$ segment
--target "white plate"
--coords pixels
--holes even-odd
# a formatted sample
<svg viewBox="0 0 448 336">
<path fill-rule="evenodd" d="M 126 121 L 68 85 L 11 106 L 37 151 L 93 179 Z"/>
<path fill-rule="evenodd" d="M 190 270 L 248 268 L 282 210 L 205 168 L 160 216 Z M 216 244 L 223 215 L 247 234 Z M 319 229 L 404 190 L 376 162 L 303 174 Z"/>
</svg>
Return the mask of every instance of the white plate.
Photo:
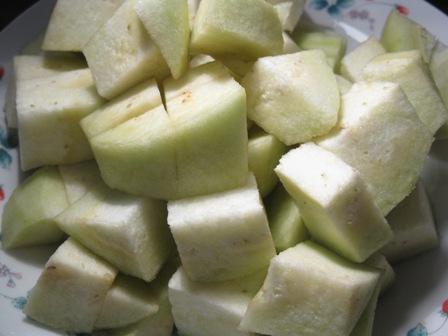
<svg viewBox="0 0 448 336">
<path fill-rule="evenodd" d="M 448 336 L 448 164 L 448 141 L 439 141 L 434 144 L 423 174 L 423 178 L 431 199 L 441 239 L 441 243 L 439 248 L 396 266 L 397 280 L 393 288 L 387 292 L 380 303 L 375 324 L 375 335 L 380 336 L 396 335 L 421 336 L 431 335 L 440 336 Z M 314 21 L 349 35 L 349 49 L 372 34 L 379 37 L 385 20 L 391 8 L 397 8 L 425 27 L 448 45 L 448 17 L 430 5 L 421 0 L 398 0 L 394 1 L 364 0 L 308 0 L 306 8 L 306 12 Z M 57 334 L 24 318 L 21 309 L 25 303 L 27 294 L 37 280 L 40 270 L 51 253 L 48 248 L 33 248 L 7 253 L 0 250 L 0 336 L 45 336 Z M 0 107 L 3 104 L 7 83 L 11 73 L 11 58 L 45 29 L 54 0 L 42 0 L 27 11 L 0 33 L 0 85 Z M 18 162 L 17 150 L 9 147 L 4 124 L 0 121 L 0 214 L 6 200 L 17 184 L 20 176 Z"/>
</svg>

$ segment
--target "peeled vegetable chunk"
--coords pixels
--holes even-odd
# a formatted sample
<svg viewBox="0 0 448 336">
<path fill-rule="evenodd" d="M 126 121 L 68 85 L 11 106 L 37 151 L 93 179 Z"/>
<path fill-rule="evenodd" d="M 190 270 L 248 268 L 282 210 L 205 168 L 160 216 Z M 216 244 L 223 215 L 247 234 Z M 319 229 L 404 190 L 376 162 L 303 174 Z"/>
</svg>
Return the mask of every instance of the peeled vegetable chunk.
<svg viewBox="0 0 448 336">
<path fill-rule="evenodd" d="M 250 301 L 261 286 L 266 272 L 265 270 L 258 272 L 246 277 L 231 281 L 212 283 L 199 283 L 191 281 L 183 268 L 179 268 L 172 278 L 169 283 L 169 298 L 172 305 L 172 310 L 176 326 L 181 335 L 208 336 L 251 336 L 255 334 L 239 330 L 238 326 L 243 316 Z"/>
<path fill-rule="evenodd" d="M 49 77 L 21 81 L 17 83 L 17 105 L 21 167 L 24 171 L 44 165 L 70 164 L 87 160 L 93 157 L 87 140 L 79 124 L 80 120 L 100 106 L 103 102 L 96 92 L 91 73 L 87 68 L 63 73 Z"/>
<path fill-rule="evenodd" d="M 282 34 L 284 43 L 283 46 L 283 52 L 281 53 L 286 54 L 295 53 L 300 51 L 300 49 L 296 43 L 291 39 L 288 34 L 284 33 Z"/>
<path fill-rule="evenodd" d="M 348 92 L 351 88 L 353 83 L 349 81 L 343 77 L 339 75 L 335 75 L 339 90 L 341 95 L 342 95 Z"/>
<path fill-rule="evenodd" d="M 64 331 L 75 332 L 92 332 L 95 321 L 99 315 L 108 290 L 111 286 L 117 273 L 116 269 L 106 262 L 97 257 L 72 239 L 67 239 L 49 259 L 37 283 L 31 292 L 27 303 L 24 309 L 25 314 L 31 318 L 47 326 Z"/>
<path fill-rule="evenodd" d="M 250 274 L 267 266 L 270 260 L 275 254 L 274 244 L 270 233 L 266 216 L 256 185 L 255 178 L 250 176 L 245 186 L 237 189 L 209 195 L 168 202 L 168 223 L 175 240 L 183 266 L 190 279 L 194 281 L 223 281 L 238 278 Z"/>
<path fill-rule="evenodd" d="M 280 159 L 280 163 L 275 170 L 285 188 L 298 205 L 306 226 L 312 237 L 339 254 L 354 262 L 363 262 L 370 256 L 392 239 L 392 232 L 387 222 L 374 202 L 373 198 L 359 173 L 332 153 L 312 143 L 308 143 L 290 151 Z"/>
<path fill-rule="evenodd" d="M 262 288 L 251 302 L 240 325 L 241 329 L 272 336 L 308 336 L 323 335 L 344 336 L 349 335 L 366 306 L 380 277 L 380 272 L 374 268 L 349 262 L 312 242 L 307 241 L 285 251 L 272 259 L 267 276 Z"/>
<path fill-rule="evenodd" d="M 281 53 L 283 44 L 282 35 L 282 26 L 274 7 L 263 0 L 248 0 L 244 1 L 236 0 L 202 0 L 196 15 L 192 33 L 191 48 L 194 53 L 217 54 L 229 53 L 252 59 L 259 57 L 277 54 Z"/>
<path fill-rule="evenodd" d="M 307 29 L 302 29 L 300 27 L 293 32 L 292 37 L 301 50 L 314 50 L 316 49 L 321 50 L 325 53 L 327 62 L 333 70 L 339 70 L 340 62 L 345 53 L 347 42 L 345 38 L 331 31 L 311 31 Z"/>
<path fill-rule="evenodd" d="M 341 63 L 341 74 L 348 79 L 354 82 L 362 81 L 363 77 L 362 72 L 365 66 L 373 59 L 377 56 L 386 53 L 386 51 L 379 41 L 373 37 L 362 43 L 356 48 L 352 51 L 343 57 Z"/>
<path fill-rule="evenodd" d="M 58 169 L 64 183 L 69 205 L 74 203 L 85 195 L 89 190 L 89 189 L 102 182 L 101 176 L 95 161 L 88 161 L 80 163 L 71 165 L 67 165 L 59 166 Z"/>
<path fill-rule="evenodd" d="M 53 10 L 48 26 L 42 46 L 43 50 L 54 51 L 81 51 L 84 46 L 101 26 L 109 19 L 125 0 L 58 0 Z"/>
<path fill-rule="evenodd" d="M 165 76 L 169 71 L 165 61 L 159 49 L 151 39 L 137 15 L 135 11 L 136 0 L 127 0 L 101 28 L 97 31 L 82 50 L 94 77 L 99 94 L 105 98 L 110 99 L 122 93 L 133 86 L 151 77 Z"/>
<path fill-rule="evenodd" d="M 360 82 L 354 84 L 349 92 L 342 97 L 342 106 L 339 124 L 330 134 L 318 140 L 317 144 L 334 153 L 359 172 L 361 176 L 368 185 L 376 203 L 384 215 L 388 213 L 410 193 L 416 183 L 433 140 L 432 135 L 420 120 L 411 104 L 398 84 L 386 82 L 374 82 L 370 83 Z"/>
<path fill-rule="evenodd" d="M 248 117 L 267 132 L 276 136 L 279 140 L 287 145 L 291 145 L 307 141 L 317 136 L 325 134 L 337 123 L 340 98 L 337 83 L 334 75 L 327 63 L 323 52 L 315 50 L 300 52 L 293 54 L 262 58 L 257 60 L 252 70 L 247 74 L 242 83 L 246 90 L 248 102 Z"/>
<path fill-rule="evenodd" d="M 137 0 L 136 7 L 137 14 L 154 42 L 156 43 L 171 71 L 173 77 L 177 79 L 187 70 L 190 38 L 190 32 L 188 8 L 187 0 Z"/>
<path fill-rule="evenodd" d="M 190 30 L 192 30 L 197 11 L 199 7 L 201 0 L 187 0 L 188 5 L 188 9 L 189 21 Z"/>
<path fill-rule="evenodd" d="M 17 82 L 20 82 L 24 80 L 48 77 L 66 71 L 85 68 L 86 64 L 81 59 L 81 58 L 71 54 L 47 54 L 41 55 L 25 55 L 15 56 L 13 60 L 13 65 L 14 73 L 10 80 L 6 96 L 5 107 L 6 119 L 8 127 L 17 128 L 17 119 L 16 98 Z"/>
<path fill-rule="evenodd" d="M 95 329 L 117 328 L 132 324 L 157 313 L 159 308 L 156 295 L 151 290 L 151 286 L 143 281 L 138 279 L 119 274 L 115 279 L 114 283 L 107 293 L 99 316 L 95 323 Z"/>
<path fill-rule="evenodd" d="M 191 59 L 189 64 L 190 68 L 195 68 L 205 64 L 211 63 L 215 61 L 215 59 L 209 55 L 204 54 L 200 54 L 198 55 L 197 55 L 192 58 Z"/>
<path fill-rule="evenodd" d="M 308 233 L 297 205 L 281 185 L 279 185 L 268 197 L 266 200 L 266 209 L 271 232 L 273 237 L 275 246 L 277 251 L 280 252 L 294 246 L 308 238 Z"/>
<path fill-rule="evenodd" d="M 438 245 L 438 238 L 432 213 L 430 204 L 423 183 L 419 182 L 415 190 L 389 214 L 388 220 L 394 233 L 394 239 L 381 250 L 390 262 L 396 262 L 411 257 L 428 250 L 434 248 Z"/>
<path fill-rule="evenodd" d="M 135 197 L 109 189 L 106 185 L 99 184 L 92 187 L 89 193 L 68 208 L 55 219 L 61 229 L 71 236 L 77 239 L 84 245 L 119 269 L 123 273 L 148 281 L 153 280 L 170 253 L 172 245 L 169 230 L 166 224 L 166 205 L 161 201 Z"/>
<path fill-rule="evenodd" d="M 448 108 L 448 48 L 444 44 L 439 41 L 436 45 L 433 52 L 430 62 L 429 67 L 431 75 L 438 89 L 440 95 L 444 103 L 446 108 Z M 437 138 L 442 139 L 448 138 L 448 123 L 445 123 L 439 130 L 437 134 Z"/>
<path fill-rule="evenodd" d="M 244 185 L 248 173 L 247 146 L 246 102 L 244 89 L 228 75 L 210 81 L 203 85 L 192 87 L 187 83 L 184 90 L 179 88 L 181 95 L 171 99 L 166 99 L 167 112 L 161 107 L 154 109 L 90 140 L 104 180 L 111 187 L 132 194 L 161 199 L 177 199 L 227 190 Z M 212 65 L 207 63 L 204 67 Z"/>
<path fill-rule="evenodd" d="M 63 182 L 57 168 L 53 167 L 46 167 L 38 170 L 24 181 L 13 193 L 9 199 L 6 205 L 3 213 L 1 226 L 2 238 L 2 246 L 6 249 L 52 243 L 63 240 L 64 234 L 58 227 L 53 218 L 69 206 Z"/>
<path fill-rule="evenodd" d="M 422 121 L 434 135 L 448 119 L 448 111 L 439 95 L 426 66 L 423 62 L 418 51 L 408 51 L 406 52 L 390 53 L 378 56 L 371 61 L 363 70 L 363 78 L 368 81 L 377 81 L 381 80 L 395 82 L 400 85 Z"/>
<path fill-rule="evenodd" d="M 305 4 L 305 0 L 268 0 L 268 2 L 272 4 L 276 10 L 281 22 L 283 30 L 290 32 L 293 31 L 303 13 Z"/>
<path fill-rule="evenodd" d="M 134 87 L 123 94 L 113 99 L 106 104 L 87 116 L 81 120 L 81 126 L 84 132 L 89 139 L 94 137 L 111 129 L 156 107 L 162 105 L 161 95 L 155 80 L 151 79 Z"/>
<path fill-rule="evenodd" d="M 255 176 L 261 197 L 268 195 L 275 187 L 278 181 L 277 175 L 275 174 L 274 169 L 277 165 L 281 157 L 287 150 L 286 146 L 273 136 L 264 132 L 260 129 L 254 129 L 249 136 L 248 151 L 249 169 Z"/>
<path fill-rule="evenodd" d="M 406 16 L 401 14 L 396 10 L 392 10 L 390 13 L 384 26 L 381 38 L 381 42 L 388 52 L 393 52 L 415 50 L 415 49 L 419 50 L 425 62 L 428 63 L 435 45 L 436 41 L 435 37 L 430 34 L 427 30 Z"/>
</svg>

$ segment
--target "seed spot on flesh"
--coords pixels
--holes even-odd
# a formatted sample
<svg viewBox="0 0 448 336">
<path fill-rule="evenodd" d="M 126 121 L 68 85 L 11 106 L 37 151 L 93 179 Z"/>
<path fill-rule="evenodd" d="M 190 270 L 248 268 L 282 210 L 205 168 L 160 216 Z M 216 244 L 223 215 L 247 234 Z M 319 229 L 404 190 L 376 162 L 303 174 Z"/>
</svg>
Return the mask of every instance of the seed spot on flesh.
<svg viewBox="0 0 448 336">
<path fill-rule="evenodd" d="M 192 99 L 192 92 L 190 91 L 184 91 L 182 94 L 182 102 L 183 104 L 187 102 Z"/>
</svg>

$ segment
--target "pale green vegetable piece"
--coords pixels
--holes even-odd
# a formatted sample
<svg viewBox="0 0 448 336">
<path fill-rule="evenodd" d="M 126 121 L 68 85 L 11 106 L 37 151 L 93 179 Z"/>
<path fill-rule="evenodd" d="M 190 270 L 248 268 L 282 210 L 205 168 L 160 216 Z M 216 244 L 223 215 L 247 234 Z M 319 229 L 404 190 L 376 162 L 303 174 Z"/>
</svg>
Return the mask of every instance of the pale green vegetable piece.
<svg viewBox="0 0 448 336">
<path fill-rule="evenodd" d="M 132 194 L 163 199 L 176 199 L 205 194 L 231 189 L 243 185 L 246 181 L 248 171 L 247 152 L 246 102 L 244 89 L 227 74 L 216 79 L 212 72 L 204 76 L 213 78 L 205 84 L 196 86 L 187 80 L 184 86 L 176 87 L 172 93 L 175 98 L 169 99 L 166 91 L 166 102 L 168 113 L 164 110 L 163 106 L 150 111 L 92 139 L 91 144 L 105 182 L 111 187 Z M 214 66 L 212 63 L 202 67 Z M 192 70 L 197 72 L 200 67 Z"/>
<path fill-rule="evenodd" d="M 243 316 L 250 301 L 261 286 L 266 273 L 264 270 L 236 280 L 213 283 L 201 283 L 191 281 L 183 268 L 179 268 L 172 278 L 169 283 L 169 298 L 171 302 L 174 319 L 177 328 L 181 335 L 207 336 L 211 335 L 218 336 L 252 336 L 256 334 L 249 332 L 240 331 L 238 326 Z"/>
<path fill-rule="evenodd" d="M 190 30 L 192 30 L 197 11 L 201 0 L 187 0 L 188 6 L 189 24 Z"/>
<path fill-rule="evenodd" d="M 68 201 L 70 204 L 74 203 L 85 195 L 89 190 L 89 189 L 102 182 L 101 176 L 95 161 L 88 161 L 80 163 L 71 165 L 66 165 L 58 166 L 59 172 L 61 176 L 64 183 Z"/>
<path fill-rule="evenodd" d="M 291 145 L 308 141 L 317 136 L 324 135 L 337 124 L 340 96 L 335 76 L 326 61 L 324 53 L 318 50 L 312 51 L 304 51 L 292 54 L 268 57 L 258 59 L 251 71 L 244 78 L 242 84 L 246 90 L 248 102 L 248 117 L 267 132 L 275 136 L 286 145 Z"/>
<path fill-rule="evenodd" d="M 377 56 L 386 53 L 386 51 L 379 41 L 372 37 L 358 46 L 354 50 L 347 54 L 342 58 L 341 65 L 341 74 L 346 78 L 353 82 L 362 81 L 363 77 L 362 72 L 365 66 L 373 59 Z"/>
<path fill-rule="evenodd" d="M 114 14 L 93 36 L 83 49 L 83 53 L 93 74 L 99 94 L 105 98 L 110 99 L 124 92 L 133 86 L 151 77 L 164 77 L 170 72 L 159 49 L 151 39 L 135 11 L 136 0 L 126 0 Z"/>
<path fill-rule="evenodd" d="M 323 335 L 344 336 L 349 335 L 361 315 L 374 291 L 380 276 L 380 271 L 364 265 L 349 262 L 312 242 L 308 241 L 284 251 L 272 259 L 267 276 L 262 288 L 251 302 L 240 325 L 243 330 L 274 336 L 308 336 Z"/>
<path fill-rule="evenodd" d="M 120 328 L 134 323 L 154 315 L 158 312 L 159 308 L 157 297 L 151 288 L 150 284 L 138 279 L 119 274 L 116 278 L 112 286 L 106 294 L 100 314 L 95 323 L 94 329 Z"/>
<path fill-rule="evenodd" d="M 71 164 L 87 160 L 92 158 L 92 153 L 88 142 L 79 124 L 80 120 L 100 106 L 103 102 L 102 98 L 97 94 L 90 70 L 84 69 L 65 72 L 48 77 L 25 80 L 17 82 L 17 105 L 21 167 L 23 171 L 45 165 Z"/>
<path fill-rule="evenodd" d="M 119 269 L 123 273 L 148 281 L 154 279 L 171 252 L 172 242 L 166 222 L 166 206 L 164 202 L 156 200 L 135 197 L 113 190 L 102 184 L 93 186 L 88 193 L 78 201 L 70 206 L 55 219 L 61 229 Z"/>
<path fill-rule="evenodd" d="M 223 64 L 229 69 L 236 80 L 240 82 L 243 77 L 251 70 L 254 64 L 254 61 L 248 60 L 244 60 L 239 57 L 232 55 L 224 55 L 216 56 L 216 59 Z"/>
<path fill-rule="evenodd" d="M 429 65 L 430 72 L 433 79 L 439 91 L 439 93 L 444 103 L 446 108 L 448 108 L 448 48 L 442 43 L 438 41 L 434 49 Z M 439 130 L 437 134 L 437 138 L 442 139 L 448 138 L 448 123 L 445 123 Z"/>
<path fill-rule="evenodd" d="M 136 117 L 158 106 L 162 105 L 161 95 L 155 80 L 151 79 L 134 87 L 123 94 L 113 99 L 106 104 L 87 116 L 81 120 L 81 126 L 84 132 L 89 139 L 117 126 L 128 120 Z"/>
<path fill-rule="evenodd" d="M 276 10 L 281 22 L 283 30 L 290 32 L 293 31 L 304 11 L 305 0 L 268 0 L 268 2 L 272 4 Z"/>
<path fill-rule="evenodd" d="M 392 10 L 389 15 L 382 31 L 381 42 L 388 52 L 394 52 L 414 50 L 419 50 L 425 62 L 428 63 L 435 45 L 436 41 L 435 37 L 424 28 L 406 16 L 401 14 L 396 10 Z"/>
<path fill-rule="evenodd" d="M 67 332 L 75 332 L 80 333 L 93 331 L 95 321 L 99 315 L 108 290 L 111 286 L 117 273 L 115 268 L 89 251 L 71 238 L 61 245 L 49 259 L 40 277 L 31 292 L 24 311 L 27 316 L 47 326 Z"/>
<path fill-rule="evenodd" d="M 415 190 L 389 214 L 388 220 L 394 233 L 394 239 L 382 249 L 382 253 L 386 256 L 389 261 L 396 262 L 411 257 L 428 250 L 436 247 L 439 241 L 429 200 L 422 182 L 419 182 Z"/>
<path fill-rule="evenodd" d="M 308 233 L 297 205 L 285 190 L 282 185 L 279 185 L 268 197 L 265 201 L 268 219 L 276 250 L 280 252 L 294 246 L 308 238 Z"/>
<path fill-rule="evenodd" d="M 367 185 L 382 213 L 386 215 L 412 191 L 422 170 L 423 164 L 433 142 L 433 138 L 431 134 L 420 120 L 413 107 L 398 84 L 385 82 L 374 82 L 370 83 L 360 82 L 354 84 L 349 92 L 342 96 L 342 104 L 339 123 L 331 133 L 316 141 L 319 145 L 335 154 L 358 171 Z M 379 165 L 383 168 L 378 170 Z"/>
<path fill-rule="evenodd" d="M 335 76 L 337 81 L 339 90 L 341 95 L 342 95 L 348 92 L 351 88 L 353 84 L 353 83 L 349 81 L 345 78 L 341 76 L 336 74 Z"/>
<path fill-rule="evenodd" d="M 194 281 L 205 281 L 210 282 L 230 280 L 248 275 L 266 267 L 275 253 L 274 245 L 263 206 L 261 202 L 254 177 L 250 176 L 243 187 L 219 193 L 168 202 L 168 223 L 175 240 L 183 266 L 190 279 Z"/>
<path fill-rule="evenodd" d="M 195 56 L 191 59 L 189 64 L 190 68 L 195 68 L 205 64 L 211 63 L 215 61 L 215 60 L 212 56 L 203 54 L 200 54 Z"/>
<path fill-rule="evenodd" d="M 190 32 L 188 8 L 187 0 L 137 0 L 136 7 L 137 14 L 154 42 L 156 43 L 171 71 L 172 76 L 177 79 L 187 70 L 190 38 Z"/>
<path fill-rule="evenodd" d="M 67 208 L 69 204 L 67 199 L 64 184 L 56 167 L 45 167 L 38 170 L 24 181 L 13 193 L 9 199 L 5 207 L 2 218 L 1 230 L 2 234 L 2 247 L 6 249 L 53 243 L 61 241 L 65 234 L 59 229 L 53 218 Z"/>
<path fill-rule="evenodd" d="M 244 1 L 236 0 L 202 0 L 197 13 L 192 33 L 191 48 L 194 53 L 217 54 L 231 53 L 246 58 L 254 59 L 259 57 L 281 53 L 283 44 L 282 35 L 282 27 L 278 16 L 273 6 L 262 0 L 248 0 Z"/>
<path fill-rule="evenodd" d="M 269 194 L 274 189 L 277 184 L 278 180 L 274 170 L 278 163 L 280 158 L 287 150 L 286 146 L 273 136 L 257 128 L 251 131 L 249 135 L 248 152 L 249 169 L 255 176 L 260 194 L 263 197 Z"/>
<path fill-rule="evenodd" d="M 296 149 L 291 150 L 280 159 L 280 163 L 275 170 L 285 188 L 298 205 L 306 226 L 312 237 L 337 253 L 354 262 L 363 262 L 374 253 L 392 239 L 392 232 L 387 222 L 374 202 L 373 198 L 359 173 L 332 153 L 312 143 L 307 143 Z"/>
<path fill-rule="evenodd" d="M 331 31 L 311 31 L 298 28 L 292 34 L 292 38 L 301 50 L 313 50 L 317 49 L 321 50 L 325 53 L 327 61 L 333 70 L 339 70 L 340 62 L 345 53 L 347 42 L 345 38 Z"/>
<path fill-rule="evenodd" d="M 363 70 L 363 79 L 369 81 L 387 81 L 399 83 L 401 87 L 422 121 L 434 135 L 441 126 L 447 122 L 448 118 L 448 111 L 438 93 L 433 81 L 430 76 L 426 65 L 422 60 L 419 51 L 404 51 L 406 52 L 389 53 L 375 57 Z"/>
<path fill-rule="evenodd" d="M 285 33 L 283 33 L 283 42 L 284 40 L 283 49 L 283 54 L 288 54 L 295 53 L 300 51 L 300 49 L 297 44 L 293 41 L 289 35 Z"/>
<path fill-rule="evenodd" d="M 81 51 L 85 45 L 96 32 L 114 13 L 125 0 L 58 0 L 54 8 L 50 19 L 42 46 L 42 50 L 53 51 Z"/>
</svg>

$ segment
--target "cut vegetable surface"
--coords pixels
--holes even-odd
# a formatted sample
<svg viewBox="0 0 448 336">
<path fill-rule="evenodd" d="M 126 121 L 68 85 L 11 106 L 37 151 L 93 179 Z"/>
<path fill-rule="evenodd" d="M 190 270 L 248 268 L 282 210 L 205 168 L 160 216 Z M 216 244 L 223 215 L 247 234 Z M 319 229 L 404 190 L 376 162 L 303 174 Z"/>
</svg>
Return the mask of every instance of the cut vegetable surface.
<svg viewBox="0 0 448 336">
<path fill-rule="evenodd" d="M 1 226 L 2 238 L 2 246 L 6 249 L 59 242 L 63 239 L 64 234 L 58 227 L 53 218 L 69 206 L 63 182 L 57 168 L 53 167 L 46 167 L 40 169 L 28 178 L 14 191 L 4 209 Z"/>
<path fill-rule="evenodd" d="M 262 288 L 251 302 L 240 325 L 242 329 L 267 335 L 280 336 L 304 336 L 325 335 L 344 336 L 349 335 L 361 315 L 374 291 L 380 276 L 380 272 L 374 268 L 349 262 L 312 242 L 308 241 L 300 244 L 281 253 L 272 259 L 267 276 Z"/>
<path fill-rule="evenodd" d="M 303 13 L 305 4 L 305 0 L 268 0 L 268 2 L 272 4 L 276 10 L 281 22 L 283 30 L 290 32 L 293 31 Z"/>
<path fill-rule="evenodd" d="M 80 51 L 101 26 L 108 20 L 125 0 L 58 0 L 53 10 L 42 46 L 43 50 L 54 51 Z"/>
<path fill-rule="evenodd" d="M 354 84 L 349 92 L 342 97 L 341 117 L 338 126 L 328 135 L 317 141 L 319 145 L 335 154 L 358 171 L 363 179 L 367 183 L 376 203 L 384 215 L 388 213 L 412 191 L 416 183 L 433 140 L 432 135 L 420 120 L 413 107 L 398 84 L 383 82 L 374 82 L 370 83 L 360 82 Z"/>
<path fill-rule="evenodd" d="M 196 53 L 217 54 L 229 53 L 252 59 L 258 57 L 277 54 L 281 53 L 283 44 L 282 33 L 282 27 L 276 11 L 273 6 L 262 0 L 248 0 L 244 1 L 236 0 L 202 0 L 197 13 L 193 29 L 191 45 L 192 51 Z"/>
<path fill-rule="evenodd" d="M 242 81 L 247 93 L 248 105 L 248 117 L 267 132 L 275 136 L 286 145 L 291 145 L 307 141 L 317 136 L 325 134 L 337 123 L 340 98 L 337 82 L 333 73 L 326 61 L 323 52 L 315 50 L 300 52 L 293 54 L 262 58 L 258 59 L 253 68 Z"/>
<path fill-rule="evenodd" d="M 166 220 L 166 205 L 161 201 L 133 197 L 110 189 L 104 185 L 100 184 L 91 188 L 90 192 L 58 216 L 56 220 L 61 229 L 78 240 L 83 244 L 118 268 L 122 272 L 147 281 L 153 280 L 170 253 L 172 244 Z"/>
<path fill-rule="evenodd" d="M 36 285 L 32 290 L 24 311 L 26 315 L 39 322 L 60 330 L 74 332 L 89 332 L 93 330 L 95 321 L 100 313 L 103 302 L 109 289 L 112 285 L 117 272 L 111 265 L 96 256 L 72 239 L 67 239 L 50 258 Z"/>
<path fill-rule="evenodd" d="M 333 154 L 311 143 L 301 145 L 298 149 L 292 150 L 282 157 L 278 166 L 275 170 L 285 188 L 297 203 L 306 226 L 312 237 L 321 242 L 334 251 L 352 261 L 357 262 L 363 262 L 374 253 L 392 239 L 392 231 L 373 199 L 359 173 Z"/>
<path fill-rule="evenodd" d="M 261 286 L 266 272 L 263 270 L 252 275 L 235 280 L 215 283 L 200 283 L 191 281 L 184 270 L 181 267 L 174 275 L 169 283 L 169 296 L 172 306 L 172 311 L 176 325 L 181 335 L 210 336 L 251 336 L 255 334 L 248 332 L 240 331 L 238 325 L 243 317 L 249 303 L 252 298 Z"/>
<path fill-rule="evenodd" d="M 193 281 L 221 281 L 238 278 L 249 274 L 268 266 L 270 260 L 275 254 L 274 244 L 270 233 L 266 216 L 256 185 L 255 178 L 251 175 L 247 181 L 246 186 L 226 192 L 169 202 L 168 207 L 168 223 L 175 240 L 185 271 Z"/>
<path fill-rule="evenodd" d="M 186 71 L 188 64 L 189 44 L 190 32 L 188 8 L 187 0 L 137 0 L 136 9 L 138 15 L 152 39 L 158 46 L 165 60 L 170 68 L 172 75 L 176 80 Z"/>
</svg>

